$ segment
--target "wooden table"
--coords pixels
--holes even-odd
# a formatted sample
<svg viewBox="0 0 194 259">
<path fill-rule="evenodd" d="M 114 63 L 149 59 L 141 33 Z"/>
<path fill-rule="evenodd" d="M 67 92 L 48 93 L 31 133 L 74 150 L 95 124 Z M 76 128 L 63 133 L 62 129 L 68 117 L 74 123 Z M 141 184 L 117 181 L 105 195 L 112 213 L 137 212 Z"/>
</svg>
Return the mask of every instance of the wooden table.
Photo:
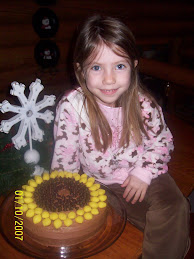
<svg viewBox="0 0 194 259">
<path fill-rule="evenodd" d="M 193 171 L 194 173 L 194 159 L 193 161 L 194 153 L 193 149 L 194 137 L 194 132 L 193 128 L 189 125 L 178 119 L 170 115 L 166 115 L 167 123 L 174 137 L 175 146 L 175 150 L 172 156 L 172 159 L 169 164 L 169 171 L 175 180 L 177 184 L 185 196 L 187 196 L 192 192 L 194 184 Z M 89 258 L 94 259 L 124 259 L 128 258 L 132 259 L 136 259 L 141 253 L 143 237 L 143 233 L 142 233 L 129 223 L 127 222 L 126 226 L 123 233 L 119 238 L 113 245 L 102 252 Z M 0 258 L 3 259 L 11 258 L 16 259 L 27 259 L 32 258 L 18 252 L 5 241 L 0 234 Z M 1 203 L 5 197 L 0 197 L 0 201 Z"/>
</svg>

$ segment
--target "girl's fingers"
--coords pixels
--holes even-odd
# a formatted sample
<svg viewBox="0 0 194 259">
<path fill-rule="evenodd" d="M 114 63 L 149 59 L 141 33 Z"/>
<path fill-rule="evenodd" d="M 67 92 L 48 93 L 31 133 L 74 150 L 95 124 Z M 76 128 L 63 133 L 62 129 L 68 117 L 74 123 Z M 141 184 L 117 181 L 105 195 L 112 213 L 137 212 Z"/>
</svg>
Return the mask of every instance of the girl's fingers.
<svg viewBox="0 0 194 259">
<path fill-rule="evenodd" d="M 142 190 L 139 200 L 139 202 L 142 202 L 145 196 L 147 189 L 148 188 L 146 188 Z"/>
<path fill-rule="evenodd" d="M 126 201 L 129 202 L 136 192 L 136 189 L 131 189 L 127 196 Z"/>
<path fill-rule="evenodd" d="M 125 198 L 128 203 L 132 198 L 131 204 L 135 204 L 137 201 L 142 202 L 145 196 L 148 186 L 147 184 L 135 177 L 131 176 L 129 176 L 124 182 L 121 186 L 122 187 L 126 187 L 124 192 L 123 194 L 123 198 Z"/>
<path fill-rule="evenodd" d="M 123 197 L 124 198 L 126 198 L 131 189 L 131 187 L 127 186 L 124 192 Z"/>
<path fill-rule="evenodd" d="M 131 203 L 134 204 L 138 201 L 141 195 L 142 191 L 141 190 L 137 190 L 133 199 Z"/>
<path fill-rule="evenodd" d="M 130 178 L 131 177 L 127 177 L 126 179 L 121 186 L 122 187 L 126 187 L 128 185 Z"/>
<path fill-rule="evenodd" d="M 129 182 L 126 186 L 123 196 L 123 198 L 127 198 L 126 197 L 131 190 L 133 189 L 129 184 Z M 124 185 L 123 187 L 125 187 Z"/>
</svg>

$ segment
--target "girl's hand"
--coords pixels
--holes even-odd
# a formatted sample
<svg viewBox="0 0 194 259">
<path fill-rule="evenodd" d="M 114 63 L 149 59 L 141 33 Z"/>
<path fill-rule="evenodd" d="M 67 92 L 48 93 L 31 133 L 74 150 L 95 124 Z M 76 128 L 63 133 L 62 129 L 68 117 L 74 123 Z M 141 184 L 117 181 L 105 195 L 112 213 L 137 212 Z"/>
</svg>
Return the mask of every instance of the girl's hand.
<svg viewBox="0 0 194 259">
<path fill-rule="evenodd" d="M 145 196 L 148 186 L 149 185 L 135 176 L 131 175 L 127 177 L 127 178 L 121 186 L 122 187 L 126 187 L 123 196 L 124 199 L 125 197 L 127 202 L 128 202 L 134 197 L 131 203 L 134 204 L 139 200 L 139 202 L 142 202 Z"/>
</svg>

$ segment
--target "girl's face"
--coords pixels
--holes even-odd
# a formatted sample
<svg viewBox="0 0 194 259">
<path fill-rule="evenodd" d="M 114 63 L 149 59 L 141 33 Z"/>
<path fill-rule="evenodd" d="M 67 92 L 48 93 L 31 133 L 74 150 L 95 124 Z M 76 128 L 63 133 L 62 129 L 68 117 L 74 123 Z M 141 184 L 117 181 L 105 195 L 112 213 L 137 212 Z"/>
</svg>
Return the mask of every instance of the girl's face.
<svg viewBox="0 0 194 259">
<path fill-rule="evenodd" d="M 88 89 L 95 97 L 98 102 L 107 106 L 114 107 L 116 102 L 123 93 L 129 88 L 131 80 L 131 68 L 129 62 L 127 59 L 116 54 L 107 46 L 104 44 L 97 49 L 98 53 L 92 62 L 87 67 L 84 74 L 86 82 L 86 85 Z"/>
</svg>

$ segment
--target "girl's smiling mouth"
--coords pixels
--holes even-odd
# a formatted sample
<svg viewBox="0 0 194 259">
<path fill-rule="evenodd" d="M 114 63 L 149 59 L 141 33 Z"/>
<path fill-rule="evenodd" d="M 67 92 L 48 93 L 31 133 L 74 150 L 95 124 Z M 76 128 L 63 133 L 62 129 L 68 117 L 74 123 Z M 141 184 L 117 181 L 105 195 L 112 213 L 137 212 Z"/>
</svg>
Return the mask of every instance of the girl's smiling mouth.
<svg viewBox="0 0 194 259">
<path fill-rule="evenodd" d="M 117 92 L 118 89 L 114 89 L 108 90 L 104 89 L 100 89 L 101 92 L 106 95 L 112 95 Z"/>
</svg>

